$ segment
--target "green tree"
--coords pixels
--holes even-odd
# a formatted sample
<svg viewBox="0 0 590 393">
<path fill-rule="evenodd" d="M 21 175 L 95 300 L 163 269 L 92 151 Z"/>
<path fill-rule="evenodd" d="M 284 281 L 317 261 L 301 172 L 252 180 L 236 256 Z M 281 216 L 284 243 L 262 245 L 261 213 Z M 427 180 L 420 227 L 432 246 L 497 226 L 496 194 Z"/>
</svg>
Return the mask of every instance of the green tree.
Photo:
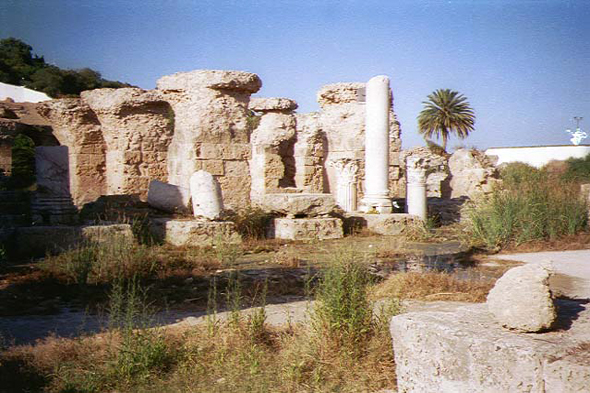
<svg viewBox="0 0 590 393">
<path fill-rule="evenodd" d="M 32 47 L 20 40 L 14 38 L 0 39 L 0 82 L 21 85 L 25 81 L 30 80 L 30 77 L 36 70 L 45 65 L 44 58 L 32 55 Z"/>
<path fill-rule="evenodd" d="M 431 138 L 435 136 L 442 139 L 442 147 L 446 152 L 447 142 L 451 133 L 455 133 L 460 139 L 466 138 L 470 132 L 474 130 L 475 119 L 475 115 L 473 110 L 468 102 L 466 97 L 453 90 L 447 89 L 438 89 L 428 96 L 428 100 L 423 102 L 424 108 L 420 113 L 418 117 L 418 124 L 419 132 L 426 138 Z"/>
<path fill-rule="evenodd" d="M 103 79 L 100 73 L 89 68 L 85 68 L 78 70 L 67 70 L 45 63 L 44 58 L 33 54 L 31 46 L 20 40 L 14 38 L 0 39 L 0 82 L 18 85 L 22 85 L 35 90 L 44 92 L 52 97 L 69 96 L 78 96 L 82 91 L 106 87 L 116 88 L 131 87 L 131 85 L 116 81 L 111 81 Z"/>
<path fill-rule="evenodd" d="M 10 182 L 10 187 L 18 189 L 25 188 L 31 185 L 35 182 L 35 144 L 31 138 L 23 134 L 18 134 L 14 140 L 12 150 L 12 166 Z"/>
</svg>

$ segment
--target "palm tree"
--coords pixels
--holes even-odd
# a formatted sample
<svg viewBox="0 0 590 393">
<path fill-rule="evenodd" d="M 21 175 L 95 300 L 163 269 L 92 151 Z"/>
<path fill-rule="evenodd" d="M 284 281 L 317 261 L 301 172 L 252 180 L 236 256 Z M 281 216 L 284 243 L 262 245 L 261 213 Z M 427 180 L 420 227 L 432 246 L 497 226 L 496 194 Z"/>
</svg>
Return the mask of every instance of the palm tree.
<svg viewBox="0 0 590 393">
<path fill-rule="evenodd" d="M 454 133 L 461 139 L 466 138 L 470 132 L 474 130 L 475 119 L 475 115 L 473 110 L 468 102 L 466 97 L 453 90 L 447 89 L 438 89 L 428 96 L 428 101 L 423 102 L 424 108 L 420 113 L 418 117 L 418 124 L 419 132 L 426 138 L 431 138 L 434 136 L 442 138 L 442 146 L 445 151 L 450 133 Z"/>
</svg>

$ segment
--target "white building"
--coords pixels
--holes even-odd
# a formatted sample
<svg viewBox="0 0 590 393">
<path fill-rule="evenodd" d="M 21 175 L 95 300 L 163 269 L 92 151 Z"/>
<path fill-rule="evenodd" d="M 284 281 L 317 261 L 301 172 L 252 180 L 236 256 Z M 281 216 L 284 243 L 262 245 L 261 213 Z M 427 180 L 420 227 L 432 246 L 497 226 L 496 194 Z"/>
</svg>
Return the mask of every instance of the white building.
<svg viewBox="0 0 590 393">
<path fill-rule="evenodd" d="M 0 82 L 0 100 L 5 100 L 6 98 L 10 98 L 16 102 L 30 102 L 35 103 L 44 101 L 52 99 L 47 94 L 26 88 L 21 86 L 17 86 Z"/>
<path fill-rule="evenodd" d="M 484 154 L 492 156 L 498 156 L 498 161 L 496 165 L 513 162 L 522 162 L 539 168 L 553 160 L 565 160 L 569 158 L 582 158 L 590 154 L 590 145 L 558 145 L 554 146 L 543 146 L 521 147 L 488 148 Z"/>
</svg>

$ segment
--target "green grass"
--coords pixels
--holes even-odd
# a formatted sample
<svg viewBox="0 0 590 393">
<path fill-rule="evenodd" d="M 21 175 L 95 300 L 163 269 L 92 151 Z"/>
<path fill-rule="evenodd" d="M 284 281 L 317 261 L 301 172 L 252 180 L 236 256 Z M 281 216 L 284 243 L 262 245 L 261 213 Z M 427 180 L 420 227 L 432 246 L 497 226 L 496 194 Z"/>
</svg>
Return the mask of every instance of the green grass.
<svg viewBox="0 0 590 393">
<path fill-rule="evenodd" d="M 109 301 L 110 330 L 100 335 L 71 340 L 50 338 L 29 347 L 13 347 L 0 354 L 0 377 L 18 392 L 30 387 L 34 391 L 59 392 L 93 392 L 114 391 L 137 392 L 303 392 L 356 392 L 395 388 L 395 371 L 388 326 L 390 316 L 398 310 L 394 307 L 383 307 L 377 312 L 373 312 L 373 304 L 367 297 L 371 282 L 364 257 L 351 251 L 338 252 L 321 276 L 316 293 L 317 306 L 310 310 L 312 323 L 270 328 L 266 322 L 266 285 L 259 288 L 254 297 L 256 304 L 263 306 L 246 318 L 240 312 L 244 299 L 241 293 L 243 289 L 237 273 L 221 293 L 212 285 L 210 296 L 209 323 L 191 328 L 149 329 L 151 314 L 146 295 L 136 279 L 121 279 L 114 282 Z M 218 295 L 225 298 L 226 307 L 235 315 L 223 324 L 215 318 Z"/>
<path fill-rule="evenodd" d="M 575 234 L 586 229 L 587 225 L 588 210 L 585 201 L 581 198 L 578 183 L 565 180 L 546 171 L 537 169 L 521 163 L 507 165 L 501 172 L 503 184 L 495 188 L 491 194 L 475 201 L 470 212 L 472 232 L 475 240 L 491 250 L 497 250 L 510 244 L 517 245 L 534 240 L 547 239 L 554 239 L 562 236 Z"/>
</svg>

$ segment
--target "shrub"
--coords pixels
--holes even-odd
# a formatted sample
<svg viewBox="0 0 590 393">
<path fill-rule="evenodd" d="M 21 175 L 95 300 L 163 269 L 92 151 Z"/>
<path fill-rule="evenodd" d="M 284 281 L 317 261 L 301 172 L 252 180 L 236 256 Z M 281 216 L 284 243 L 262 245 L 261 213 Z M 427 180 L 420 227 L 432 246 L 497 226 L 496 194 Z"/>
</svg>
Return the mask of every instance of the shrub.
<svg viewBox="0 0 590 393">
<path fill-rule="evenodd" d="M 235 223 L 237 231 L 246 239 L 262 239 L 266 237 L 266 230 L 269 225 L 272 218 L 272 215 L 259 208 L 249 206 L 249 207 L 236 211 L 228 212 L 227 219 Z"/>
<path fill-rule="evenodd" d="M 566 160 L 567 168 L 563 176 L 565 180 L 570 180 L 580 182 L 590 182 L 590 154 L 583 158 L 571 158 Z"/>
<path fill-rule="evenodd" d="M 575 183 L 552 176 L 546 172 L 521 163 L 507 165 L 501 172 L 503 185 L 496 187 L 490 195 L 476 200 L 471 209 L 470 216 L 473 234 L 476 240 L 483 243 L 488 249 L 496 250 L 511 243 L 518 244 L 537 239 L 553 239 L 561 236 L 574 234 L 586 228 L 588 211 L 586 204 L 580 197 L 579 186 Z"/>
<path fill-rule="evenodd" d="M 110 282 L 118 278 L 129 278 L 135 276 L 147 276 L 155 271 L 157 264 L 149 248 L 145 246 L 135 244 L 125 237 L 116 237 L 107 241 L 99 243 L 87 241 L 78 246 L 57 256 L 49 256 L 37 266 L 52 275 L 65 278 L 67 282 L 83 285 L 105 283 Z"/>
<path fill-rule="evenodd" d="M 371 333 L 372 321 L 372 305 L 367 296 L 367 291 L 371 281 L 367 262 L 357 253 L 347 250 L 339 250 L 323 273 L 316 289 L 316 298 L 317 302 L 313 315 L 313 324 L 319 333 L 335 340 L 340 343 L 353 343 L 361 340 Z"/>
</svg>

